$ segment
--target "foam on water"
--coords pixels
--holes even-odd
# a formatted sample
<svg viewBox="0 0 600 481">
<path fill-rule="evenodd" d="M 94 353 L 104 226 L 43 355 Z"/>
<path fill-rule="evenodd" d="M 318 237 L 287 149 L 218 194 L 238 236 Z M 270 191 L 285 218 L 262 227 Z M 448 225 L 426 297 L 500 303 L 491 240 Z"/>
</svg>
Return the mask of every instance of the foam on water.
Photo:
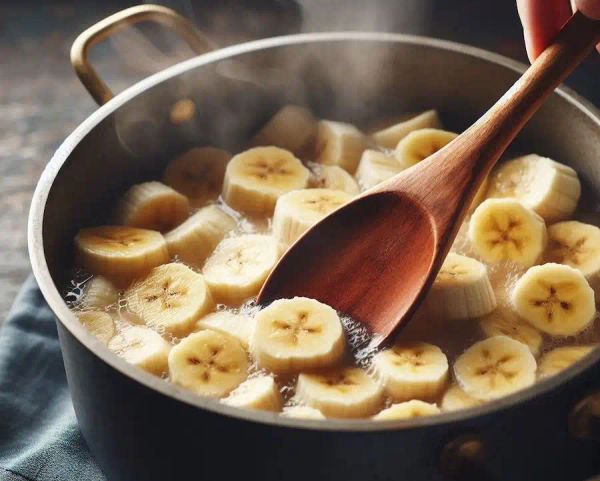
<svg viewBox="0 0 600 481">
<path fill-rule="evenodd" d="M 347 343 L 353 361 L 357 366 L 365 368 L 369 365 L 372 357 L 377 351 L 376 343 L 377 339 L 373 335 L 366 326 L 348 316 L 340 315 L 340 319 L 345 330 Z"/>
</svg>

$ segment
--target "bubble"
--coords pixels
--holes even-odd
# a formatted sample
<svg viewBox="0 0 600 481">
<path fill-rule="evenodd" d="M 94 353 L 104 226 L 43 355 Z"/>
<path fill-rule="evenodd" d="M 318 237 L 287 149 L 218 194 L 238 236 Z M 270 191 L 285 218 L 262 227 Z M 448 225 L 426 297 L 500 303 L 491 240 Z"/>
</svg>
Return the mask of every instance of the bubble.
<svg viewBox="0 0 600 481">
<path fill-rule="evenodd" d="M 345 331 L 348 344 L 355 364 L 361 367 L 365 367 L 369 365 L 372 357 L 377 351 L 377 337 L 374 337 L 367 327 L 359 322 L 348 316 L 341 315 L 340 318 Z"/>
</svg>

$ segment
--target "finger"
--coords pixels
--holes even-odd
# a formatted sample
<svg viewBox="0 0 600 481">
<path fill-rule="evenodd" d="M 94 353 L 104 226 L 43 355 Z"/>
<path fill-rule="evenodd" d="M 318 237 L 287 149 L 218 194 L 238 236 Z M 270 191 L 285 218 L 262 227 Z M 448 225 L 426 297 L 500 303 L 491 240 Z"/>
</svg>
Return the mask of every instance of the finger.
<svg viewBox="0 0 600 481">
<path fill-rule="evenodd" d="M 576 9 L 581 12 L 586 16 L 593 19 L 600 20 L 600 0 L 573 0 L 574 9 Z"/>
<path fill-rule="evenodd" d="M 588 17 L 593 19 L 600 20 L 600 0 L 571 0 L 572 9 L 581 11 L 584 15 Z M 600 42 L 595 48 L 600 52 Z"/>
<path fill-rule="evenodd" d="M 523 25 L 525 41 L 528 56 L 531 62 L 537 57 L 552 40 L 563 25 L 571 15 L 571 9 L 568 0 L 517 0 L 517 6 L 520 18 Z"/>
</svg>

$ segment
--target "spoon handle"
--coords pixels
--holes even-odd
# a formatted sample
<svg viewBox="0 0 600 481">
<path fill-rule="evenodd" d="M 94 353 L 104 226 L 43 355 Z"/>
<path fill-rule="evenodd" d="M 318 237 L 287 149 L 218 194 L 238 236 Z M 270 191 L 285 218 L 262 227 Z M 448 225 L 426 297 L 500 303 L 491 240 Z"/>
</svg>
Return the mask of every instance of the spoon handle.
<svg viewBox="0 0 600 481">
<path fill-rule="evenodd" d="M 600 20 L 592 20 L 577 11 L 565 24 L 555 39 L 507 92 L 475 123 L 452 142 L 413 168 L 401 173 L 382 186 L 379 190 L 400 191 L 407 192 L 414 197 L 427 204 L 435 219 L 440 237 L 440 246 L 453 237 L 473 198 L 492 168 L 511 142 L 554 89 L 593 49 L 600 40 Z"/>
<path fill-rule="evenodd" d="M 547 47 L 514 85 L 475 123 L 460 138 L 472 145 L 479 145 L 484 147 L 471 157 L 473 170 L 483 179 L 525 124 L 539 108 L 545 99 L 589 54 L 600 40 L 600 21 L 590 19 L 577 11 L 564 25 L 551 45 Z"/>
</svg>

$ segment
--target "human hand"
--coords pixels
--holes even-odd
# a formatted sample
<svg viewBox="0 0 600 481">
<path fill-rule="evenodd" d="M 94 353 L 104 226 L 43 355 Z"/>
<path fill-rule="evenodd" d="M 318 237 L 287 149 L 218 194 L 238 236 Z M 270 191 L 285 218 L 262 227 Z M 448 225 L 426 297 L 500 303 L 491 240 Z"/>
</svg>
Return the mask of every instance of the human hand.
<svg viewBox="0 0 600 481">
<path fill-rule="evenodd" d="M 524 31 L 525 43 L 529 59 L 533 62 L 537 57 L 553 39 L 563 25 L 572 14 L 573 10 L 578 10 L 589 18 L 600 19 L 600 0 L 517 0 L 517 7 Z M 600 43 L 598 49 L 600 50 Z"/>
</svg>

